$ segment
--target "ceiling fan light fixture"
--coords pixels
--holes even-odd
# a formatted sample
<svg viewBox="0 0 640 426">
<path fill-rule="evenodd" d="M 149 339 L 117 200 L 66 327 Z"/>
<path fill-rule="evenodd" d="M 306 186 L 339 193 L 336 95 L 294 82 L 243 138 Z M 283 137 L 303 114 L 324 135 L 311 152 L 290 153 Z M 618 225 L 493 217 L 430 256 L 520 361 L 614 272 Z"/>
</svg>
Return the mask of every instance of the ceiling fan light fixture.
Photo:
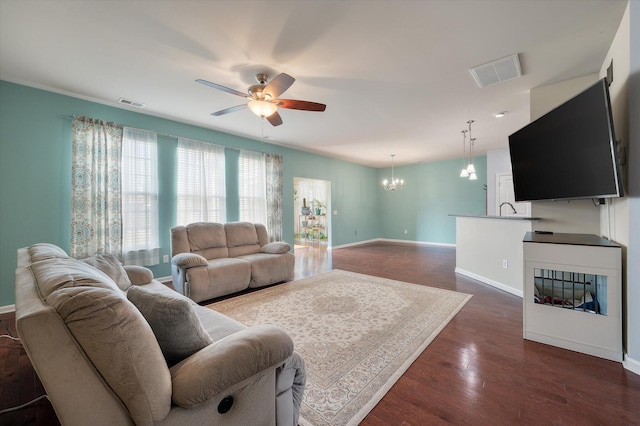
<svg viewBox="0 0 640 426">
<path fill-rule="evenodd" d="M 248 106 L 251 110 L 253 112 L 257 115 L 263 118 L 269 117 L 276 112 L 278 108 L 276 104 L 267 101 L 259 100 L 253 100 L 248 102 Z"/>
<path fill-rule="evenodd" d="M 290 99 L 279 99 L 280 95 L 284 93 L 293 83 L 296 80 L 288 74 L 282 73 L 278 75 L 267 84 L 268 75 L 259 73 L 255 77 L 259 84 L 250 86 L 248 91 L 249 95 L 234 89 L 197 78 L 196 82 L 221 91 L 241 97 L 249 101 L 246 103 L 211 113 L 211 115 L 217 117 L 248 108 L 255 114 L 263 119 L 267 118 L 269 123 L 274 127 L 283 124 L 282 118 L 278 112 L 279 108 L 306 111 L 325 111 L 326 105 L 314 102 Z"/>
</svg>

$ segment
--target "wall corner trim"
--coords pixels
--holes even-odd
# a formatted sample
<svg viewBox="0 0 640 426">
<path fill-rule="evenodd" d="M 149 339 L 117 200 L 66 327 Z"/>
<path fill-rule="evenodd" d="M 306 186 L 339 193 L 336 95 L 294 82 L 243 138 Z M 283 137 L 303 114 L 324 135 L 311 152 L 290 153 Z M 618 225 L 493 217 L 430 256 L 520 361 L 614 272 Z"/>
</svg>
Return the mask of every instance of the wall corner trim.
<svg viewBox="0 0 640 426">
<path fill-rule="evenodd" d="M 640 375 L 640 361 L 634 359 L 629 357 L 628 353 L 624 353 L 623 362 L 623 367 L 627 370 L 637 375 Z"/>
</svg>

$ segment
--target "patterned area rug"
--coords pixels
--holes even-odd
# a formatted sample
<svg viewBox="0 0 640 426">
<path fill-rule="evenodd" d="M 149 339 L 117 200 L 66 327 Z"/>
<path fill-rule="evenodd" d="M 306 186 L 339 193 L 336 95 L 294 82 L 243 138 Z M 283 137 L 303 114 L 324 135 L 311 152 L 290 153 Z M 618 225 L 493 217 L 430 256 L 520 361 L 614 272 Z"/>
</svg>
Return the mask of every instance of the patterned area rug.
<svg viewBox="0 0 640 426">
<path fill-rule="evenodd" d="M 470 298 L 471 295 L 338 270 L 334 270 L 323 274 L 218 302 L 208 306 L 248 325 L 268 323 L 279 325 L 289 333 L 306 364 L 307 382 L 301 412 L 300 424 L 318 426 L 354 425 L 359 423 Z"/>
</svg>

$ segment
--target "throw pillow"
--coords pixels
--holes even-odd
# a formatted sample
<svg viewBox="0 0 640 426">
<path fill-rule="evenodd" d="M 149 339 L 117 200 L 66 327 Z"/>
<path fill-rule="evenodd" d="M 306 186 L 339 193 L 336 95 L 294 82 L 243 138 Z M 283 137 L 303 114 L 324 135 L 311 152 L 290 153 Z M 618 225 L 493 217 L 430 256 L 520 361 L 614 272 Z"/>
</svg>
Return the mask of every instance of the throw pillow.
<svg viewBox="0 0 640 426">
<path fill-rule="evenodd" d="M 284 242 L 272 242 L 264 245 L 259 251 L 263 253 L 276 254 L 281 254 L 289 252 L 291 247 L 288 243 Z"/>
<path fill-rule="evenodd" d="M 117 258 L 111 254 L 98 254 L 90 258 L 82 259 L 82 261 L 92 266 L 101 271 L 111 278 L 118 286 L 121 290 L 126 291 L 132 284 L 125 269 Z"/>
<path fill-rule="evenodd" d="M 177 294 L 174 296 L 158 293 L 143 287 L 132 286 L 127 292 L 127 297 L 139 310 L 152 328 L 163 354 L 169 365 L 177 363 L 214 342 L 202 325 L 189 300 Z"/>
</svg>

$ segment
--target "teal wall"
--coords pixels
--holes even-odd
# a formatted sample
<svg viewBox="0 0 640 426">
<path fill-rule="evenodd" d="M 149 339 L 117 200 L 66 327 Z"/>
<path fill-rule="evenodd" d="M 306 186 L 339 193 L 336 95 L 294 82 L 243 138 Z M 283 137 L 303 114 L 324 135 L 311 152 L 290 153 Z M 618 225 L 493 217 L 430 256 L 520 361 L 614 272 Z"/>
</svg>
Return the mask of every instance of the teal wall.
<svg viewBox="0 0 640 426">
<path fill-rule="evenodd" d="M 70 199 L 71 121 L 64 116 L 82 115 L 154 131 L 213 143 L 227 147 L 227 174 L 235 177 L 237 150 L 242 148 L 279 154 L 284 158 L 284 233 L 286 241 L 293 243 L 294 223 L 297 218 L 293 211 L 293 177 L 327 180 L 331 182 L 331 210 L 338 210 L 338 216 L 331 216 L 331 241 L 334 246 L 380 238 L 387 238 L 449 243 L 455 242 L 455 222 L 446 214 L 484 211 L 484 193 L 476 190 L 487 180 L 482 170 L 476 183 L 447 177 L 456 176 L 460 161 L 423 164 L 395 168 L 408 182 L 404 192 L 386 193 L 380 187 L 380 182 L 389 172 L 223 133 L 11 83 L 0 81 L 0 307 L 14 303 L 14 275 L 17 249 L 39 242 L 51 242 L 68 251 L 70 238 Z M 159 190 L 161 255 L 170 254 L 169 228 L 175 223 L 175 183 L 177 138 L 159 135 Z M 227 181 L 227 220 L 235 220 L 238 216 L 236 179 Z M 170 276 L 169 264 L 161 264 L 151 268 L 156 276 Z M 483 160 L 478 159 L 478 169 L 487 170 Z M 401 231 L 406 228 L 410 232 L 405 236 Z"/>
<path fill-rule="evenodd" d="M 474 162 L 479 180 L 471 181 L 467 178 L 460 178 L 461 160 L 456 160 L 419 164 L 394 168 L 395 177 L 404 179 L 405 185 L 403 191 L 381 191 L 379 198 L 379 210 L 381 226 L 380 238 L 427 242 L 433 242 L 455 244 L 455 217 L 448 214 L 485 214 L 486 157 L 475 157 Z M 391 177 L 391 169 L 378 169 L 378 182 Z"/>
</svg>

